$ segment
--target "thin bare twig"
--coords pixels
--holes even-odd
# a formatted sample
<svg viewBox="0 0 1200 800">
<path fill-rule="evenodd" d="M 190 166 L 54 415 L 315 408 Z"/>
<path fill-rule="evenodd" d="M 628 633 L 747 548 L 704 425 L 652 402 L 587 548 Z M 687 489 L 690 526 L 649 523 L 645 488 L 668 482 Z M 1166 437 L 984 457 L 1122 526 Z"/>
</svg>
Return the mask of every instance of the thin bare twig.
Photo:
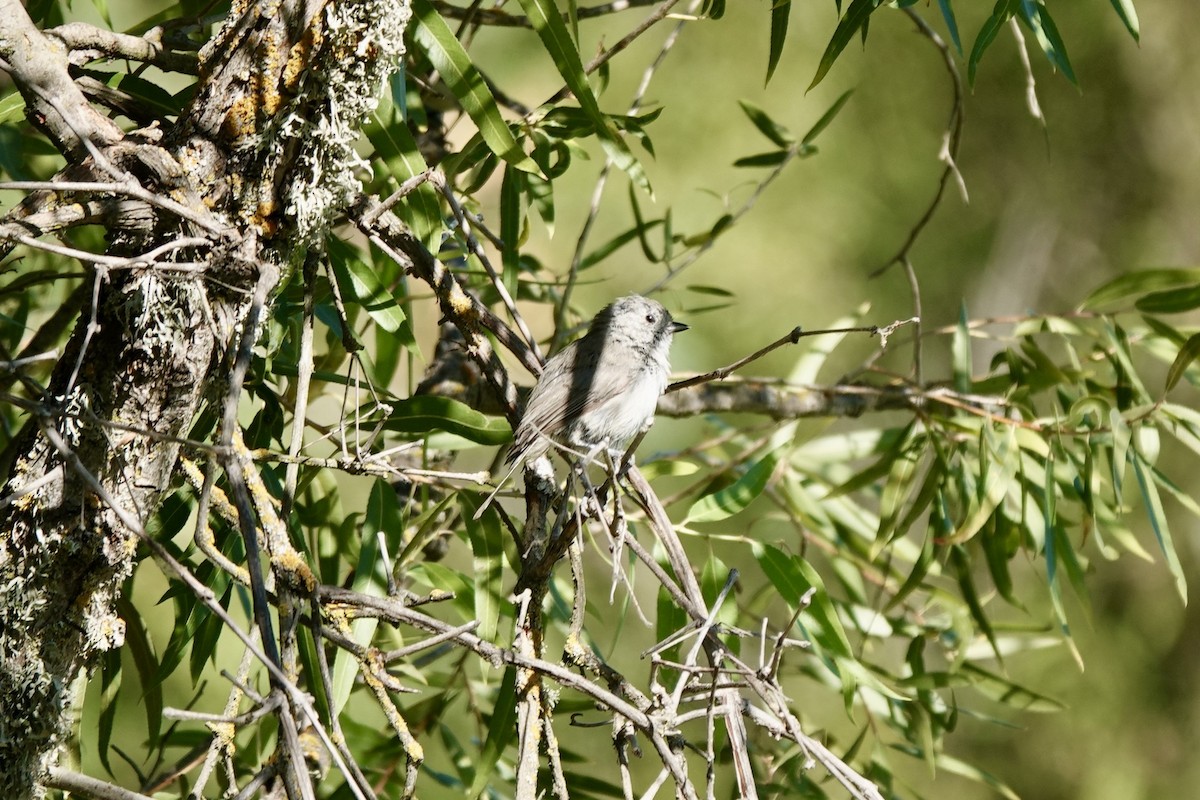
<svg viewBox="0 0 1200 800">
<path fill-rule="evenodd" d="M 728 365 L 709 372 L 670 384 L 665 391 L 669 393 L 699 385 L 711 381 L 724 379 L 742 367 L 757 360 L 784 345 L 798 343 L 801 338 L 813 336 L 842 333 L 864 332 L 880 338 L 882 347 L 886 347 L 887 340 L 894 331 L 904 325 L 920 321 L 916 317 L 903 320 L 895 321 L 884 326 L 862 326 L 806 331 L 798 326 L 788 333 L 757 351 Z"/>
</svg>

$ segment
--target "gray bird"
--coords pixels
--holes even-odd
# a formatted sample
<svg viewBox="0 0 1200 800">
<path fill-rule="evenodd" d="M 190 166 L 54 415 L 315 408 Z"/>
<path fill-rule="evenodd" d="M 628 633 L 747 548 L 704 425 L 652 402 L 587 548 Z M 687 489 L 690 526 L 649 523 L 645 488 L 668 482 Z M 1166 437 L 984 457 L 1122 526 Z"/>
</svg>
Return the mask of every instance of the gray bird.
<svg viewBox="0 0 1200 800">
<path fill-rule="evenodd" d="M 605 450 L 619 458 L 625 446 L 652 425 L 657 402 L 666 387 L 669 371 L 668 353 L 674 334 L 688 329 L 688 325 L 675 321 L 659 302 L 632 294 L 617 300 L 599 312 L 592 321 L 586 334 L 550 358 L 531 394 L 515 433 L 515 442 L 506 459 L 515 468 L 523 462 L 540 457 L 557 444 L 569 454 L 590 459 Z M 481 514 L 491 497 L 478 509 Z"/>
</svg>

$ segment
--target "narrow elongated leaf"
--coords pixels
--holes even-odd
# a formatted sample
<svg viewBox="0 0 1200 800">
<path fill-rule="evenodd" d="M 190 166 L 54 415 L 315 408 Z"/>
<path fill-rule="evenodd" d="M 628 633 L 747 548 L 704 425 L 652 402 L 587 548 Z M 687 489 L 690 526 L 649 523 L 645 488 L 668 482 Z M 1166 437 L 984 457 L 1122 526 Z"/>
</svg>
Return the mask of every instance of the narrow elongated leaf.
<svg viewBox="0 0 1200 800">
<path fill-rule="evenodd" d="M 1130 444 L 1132 437 L 1132 432 L 1118 409 L 1112 408 L 1109 414 L 1109 422 L 1112 433 L 1113 444 L 1110 458 L 1114 493 L 1119 503 L 1121 501 L 1123 485 Z"/>
<path fill-rule="evenodd" d="M 484 641 L 496 642 L 501 609 L 503 569 L 504 562 L 503 538 L 497 513 L 486 513 L 476 521 L 475 516 L 479 500 L 471 494 L 465 492 L 459 495 L 473 558 L 475 615 L 480 624 L 475 633 Z"/>
<path fill-rule="evenodd" d="M 951 344 L 955 390 L 964 393 L 971 391 L 972 361 L 971 344 L 965 300 L 960 307 L 960 315 Z"/>
<path fill-rule="evenodd" d="M 506 748 L 515 738 L 517 729 L 516 720 L 517 693 L 516 688 L 516 669 L 510 665 L 506 670 L 498 692 L 491 719 L 488 727 L 488 734 L 478 759 L 476 771 L 468 797 L 478 797 L 491 782 L 491 778 Z"/>
<path fill-rule="evenodd" d="M 764 83 L 768 83 L 773 75 L 781 57 L 788 30 L 788 25 L 791 6 L 791 0 L 774 0 L 771 8 L 770 21 L 770 39 L 766 79 Z"/>
<path fill-rule="evenodd" d="M 902 535 L 906 532 L 898 528 L 898 521 L 908 499 L 912 493 L 912 488 L 919 473 L 918 469 L 921 459 L 921 454 L 918 447 L 909 448 L 906 443 L 896 455 L 890 465 L 888 478 L 881 495 L 879 511 L 879 527 L 876 539 L 875 548 L 879 551 L 896 536 Z"/>
<path fill-rule="evenodd" d="M 438 14 L 430 0 L 412 0 L 413 15 L 410 24 L 410 30 L 413 40 L 429 59 L 479 130 L 484 141 L 493 152 L 519 169 L 535 173 L 538 167 L 522 150 L 502 117 L 495 99 L 483 78 L 445 20 Z"/>
<path fill-rule="evenodd" d="M 519 247 L 521 235 L 525 220 L 525 211 L 523 201 L 523 190 L 526 184 L 522 173 L 509 164 L 505 170 L 500 193 L 500 236 L 504 246 L 501 256 L 503 267 L 503 281 L 510 294 L 516 296 L 520 252 Z"/>
<path fill-rule="evenodd" d="M 1200 333 L 1191 336 L 1181 348 L 1169 369 L 1165 383 L 1165 391 L 1170 391 L 1180 381 L 1187 369 L 1200 355 Z"/>
<path fill-rule="evenodd" d="M 1019 543 L 1019 532 L 1016 526 L 1001 510 L 993 515 L 994 525 L 981 539 L 986 560 L 993 584 L 1000 595 L 1011 605 L 1018 608 L 1024 608 L 1014 593 L 1012 578 L 1009 569 L 1009 563 Z"/>
<path fill-rule="evenodd" d="M 117 699 L 122 681 L 121 652 L 118 648 L 104 653 L 101 662 L 101 695 L 100 702 L 101 708 L 98 720 L 98 735 L 97 752 L 100 761 L 106 772 L 112 776 L 113 772 L 110 762 L 111 740 L 117 708 Z"/>
<path fill-rule="evenodd" d="M 980 31 L 977 35 L 968 60 L 968 80 L 970 85 L 974 85 L 977 66 L 984 53 L 1014 12 L 1013 6 L 1018 0 L 998 0 L 991 14 L 981 27 Z"/>
<path fill-rule="evenodd" d="M 1007 425 L 998 436 L 989 426 L 984 426 L 982 433 L 987 450 L 986 454 L 988 465 L 979 496 L 970 498 L 969 510 L 963 521 L 948 539 L 950 543 L 960 543 L 968 540 L 981 530 L 1008 492 L 1020 464 L 1021 455 L 1016 443 L 1016 428 Z"/>
<path fill-rule="evenodd" d="M 970 561 L 962 546 L 956 545 L 950 548 L 951 562 L 954 568 L 961 595 L 976 625 L 984 634 L 998 660 L 1002 663 L 1003 659 L 991 621 L 985 612 L 974 582 Z"/>
<path fill-rule="evenodd" d="M 635 223 L 635 231 L 644 256 L 650 263 L 658 263 L 661 259 L 653 250 L 648 234 L 649 228 L 642 212 L 635 188 L 631 183 L 628 192 Z"/>
<path fill-rule="evenodd" d="M 1104 284 L 1090 294 L 1081 305 L 1081 309 L 1090 310 L 1100 309 L 1119 301 L 1124 301 L 1145 293 L 1174 289 L 1200 283 L 1200 269 L 1149 269 L 1124 274 Z"/>
<path fill-rule="evenodd" d="M 961 58 L 963 51 L 955 15 L 951 4 L 951 0 L 938 0 L 940 10 L 947 27 L 952 42 Z"/>
<path fill-rule="evenodd" d="M 921 551 L 908 576 L 884 609 L 885 613 L 890 611 L 898 606 L 915 590 L 922 585 L 934 561 L 935 550 L 933 536 L 927 535 L 924 540 Z"/>
<path fill-rule="evenodd" d="M 388 289 L 379 282 L 374 270 L 358 257 L 353 248 L 335 237 L 330 237 L 326 243 L 331 265 L 344 299 L 357 302 L 379 326 L 392 333 L 401 333 L 406 317 L 400 305 Z M 411 331 L 405 337 L 412 341 Z"/>
<path fill-rule="evenodd" d="M 1140 41 L 1140 29 L 1138 17 L 1132 0 L 1111 0 L 1112 5 L 1130 33 L 1136 41 Z"/>
<path fill-rule="evenodd" d="M 967 762 L 938 751 L 932 758 L 936 768 L 976 782 L 989 787 L 1008 800 L 1020 800 L 1020 796 L 1000 779 L 993 775 Z M 904 752 L 915 758 L 925 758 L 919 748 L 907 743 L 898 743 L 890 746 L 900 751 Z"/>
<path fill-rule="evenodd" d="M 871 14 L 882 4 L 882 0 L 853 0 L 837 27 L 821 58 L 815 75 L 808 88 L 810 90 L 820 83 L 850 40 L 865 26 Z"/>
<path fill-rule="evenodd" d="M 582 271 L 596 265 L 611 255 L 617 250 L 640 236 L 644 231 L 663 224 L 663 220 L 650 220 L 644 224 L 644 228 L 638 225 L 615 236 L 586 255 L 580 262 L 579 270 Z"/>
<path fill-rule="evenodd" d="M 975 689 L 1001 703 L 1023 711 L 1042 712 L 1055 712 L 1065 710 L 1067 706 L 1053 698 L 1039 693 L 1013 681 L 1006 676 L 984 669 L 976 663 L 968 661 L 960 666 L 967 683 Z"/>
<path fill-rule="evenodd" d="M 1057 486 L 1054 479 L 1054 466 L 1052 453 L 1045 466 L 1043 515 L 1044 527 L 1044 554 L 1051 604 L 1065 641 L 1077 663 L 1082 667 L 1082 658 L 1073 639 L 1062 598 L 1061 583 L 1058 578 L 1058 544 L 1060 540 L 1056 529 L 1060 527 L 1057 518 Z"/>
<path fill-rule="evenodd" d="M 775 167 L 783 163 L 789 158 L 790 154 L 788 150 L 780 150 L 743 157 L 736 159 L 732 166 L 740 168 L 756 168 Z"/>
<path fill-rule="evenodd" d="M 364 132 L 398 186 L 428 168 L 416 142 L 397 109 L 393 108 L 378 111 L 372 122 L 364 127 Z M 414 233 L 431 252 L 436 252 L 441 239 L 442 223 L 440 204 L 437 192 L 428 182 L 415 188 L 395 209 L 412 228 Z"/>
<path fill-rule="evenodd" d="M 780 148 L 786 148 L 796 141 L 794 135 L 784 126 L 775 121 L 761 108 L 745 100 L 740 100 L 739 104 L 746 115 L 758 130 Z"/>
<path fill-rule="evenodd" d="M 1176 588 L 1185 604 L 1187 603 L 1187 588 L 1186 579 L 1173 542 L 1156 484 L 1146 474 L 1148 467 L 1143 467 L 1142 456 L 1135 450 L 1131 450 L 1130 454 L 1139 488 L 1142 494 L 1148 517 L 1156 538 L 1165 558 L 1168 568 L 1175 580 Z"/>
<path fill-rule="evenodd" d="M 1046 6 L 1039 0 L 1021 0 L 1020 7 L 1021 17 L 1033 33 L 1048 60 L 1068 78 L 1072 83 L 1077 85 L 1077 81 L 1071 67 L 1064 43 Z"/>
<path fill-rule="evenodd" d="M 1178 313 L 1191 310 L 1200 307 L 1200 284 L 1184 288 L 1152 293 L 1138 299 L 1135 304 L 1136 308 L 1140 311 L 1151 314 Z"/>
<path fill-rule="evenodd" d="M 833 120 L 838 114 L 847 102 L 853 93 L 853 88 L 842 93 L 818 120 L 805 134 L 802 139 L 803 145 L 809 145 Z"/>
<path fill-rule="evenodd" d="M 700 498 L 690 508 L 686 519 L 686 523 L 712 522 L 725 519 L 743 510 L 762 493 L 779 460 L 775 451 L 770 451 L 754 464 L 735 482 L 714 493 Z"/>
<path fill-rule="evenodd" d="M 506 442 L 511 435 L 511 429 L 503 419 L 488 417 L 462 403 L 449 398 L 424 395 L 398 401 L 384 425 L 387 430 L 420 434 L 441 430 L 456 434 L 476 443 L 486 445 L 496 445 Z"/>
<path fill-rule="evenodd" d="M 809 607 L 803 616 L 811 616 L 821 628 L 814 635 L 821 645 L 833 655 L 845 659 L 854 660 L 851 647 L 840 620 L 819 575 L 802 557 L 790 555 L 776 547 L 755 542 L 751 545 L 757 560 L 764 573 L 786 601 L 795 608 L 810 589 L 815 589 Z"/>
<path fill-rule="evenodd" d="M 383 561 L 380 537 L 392 536 L 398 539 L 402 526 L 395 490 L 384 479 L 376 479 L 372 486 L 361 528 L 361 544 L 351 589 L 360 593 L 381 597 L 386 594 L 386 577 L 391 571 L 391 566 Z M 335 657 L 332 674 L 332 695 L 330 703 L 334 714 L 340 714 L 349 698 L 359 669 L 357 658 L 349 651 L 339 648 Z M 351 638 L 362 647 L 370 645 L 378 625 L 378 618 L 362 617 L 352 621 L 350 625 Z"/>
</svg>

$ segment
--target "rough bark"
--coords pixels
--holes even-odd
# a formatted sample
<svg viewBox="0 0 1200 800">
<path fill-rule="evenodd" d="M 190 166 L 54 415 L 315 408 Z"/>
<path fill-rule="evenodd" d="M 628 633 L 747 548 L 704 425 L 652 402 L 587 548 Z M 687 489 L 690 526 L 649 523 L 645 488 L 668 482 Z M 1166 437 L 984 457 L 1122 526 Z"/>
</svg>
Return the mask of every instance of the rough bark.
<svg viewBox="0 0 1200 800">
<path fill-rule="evenodd" d="M 100 653 L 123 643 L 123 625 L 112 604 L 136 563 L 137 536 L 169 487 L 180 447 L 173 439 L 187 436 L 203 404 L 223 394 L 224 380 L 260 276 L 276 288 L 359 187 L 352 171 L 354 135 L 383 81 L 402 56 L 408 4 L 373 0 L 321 2 L 238 2 L 202 53 L 195 100 L 174 125 L 129 134 L 92 108 L 68 74 L 63 40 L 39 33 L 17 0 L 0 0 L 0 52 L 26 99 L 28 117 L 68 158 L 60 179 L 120 185 L 120 190 L 35 193 L 9 215 L 0 232 L 11 250 L 13 229 L 36 237 L 43 229 L 21 221 L 44 218 L 57 205 L 116 199 L 137 201 L 110 222 L 108 256 L 135 257 L 186 239 L 191 243 L 133 265 L 95 267 L 95 302 L 87 304 L 54 375 L 20 439 L 0 498 L 0 629 L 0 797 L 39 797 L 41 782 L 70 732 L 68 715 L 73 681 Z M 200 265 L 199 269 L 173 270 L 170 261 Z"/>
</svg>

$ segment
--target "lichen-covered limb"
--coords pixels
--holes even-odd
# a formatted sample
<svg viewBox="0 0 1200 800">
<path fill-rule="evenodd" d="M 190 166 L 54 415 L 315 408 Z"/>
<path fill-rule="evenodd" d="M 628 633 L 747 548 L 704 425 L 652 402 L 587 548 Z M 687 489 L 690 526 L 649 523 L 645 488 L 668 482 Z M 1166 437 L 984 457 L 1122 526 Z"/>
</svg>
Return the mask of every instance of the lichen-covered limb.
<svg viewBox="0 0 1200 800">
<path fill-rule="evenodd" d="M 91 105 L 68 72 L 68 48 L 37 30 L 18 0 L 0 0 L 0 58 L 23 95 L 30 118 L 67 159 L 54 188 L 31 189 L 33 200 L 7 218 L 33 217 L 42 233 L 100 220 L 109 223 L 107 248 L 94 284 L 94 292 L 43 394 L 38 414 L 14 444 L 15 459 L 0 496 L 15 499 L 0 509 L 0 744 L 0 797 L 34 797 L 70 730 L 68 687 L 99 653 L 121 645 L 124 627 L 112 604 L 134 565 L 135 538 L 172 483 L 180 445 L 205 399 L 220 391 L 249 312 L 251 291 L 265 270 L 284 278 L 358 190 L 352 147 L 385 79 L 403 57 L 408 5 L 387 0 L 314 3 L 242 3 L 199 56 L 203 67 L 194 100 L 177 121 L 164 118 L 156 134 L 125 132 Z M 163 254 L 141 269 L 109 269 L 103 264 L 151 252 Z M 6 226 L 5 250 L 30 228 Z M 119 426 L 155 432 L 160 436 L 114 435 Z"/>
</svg>

